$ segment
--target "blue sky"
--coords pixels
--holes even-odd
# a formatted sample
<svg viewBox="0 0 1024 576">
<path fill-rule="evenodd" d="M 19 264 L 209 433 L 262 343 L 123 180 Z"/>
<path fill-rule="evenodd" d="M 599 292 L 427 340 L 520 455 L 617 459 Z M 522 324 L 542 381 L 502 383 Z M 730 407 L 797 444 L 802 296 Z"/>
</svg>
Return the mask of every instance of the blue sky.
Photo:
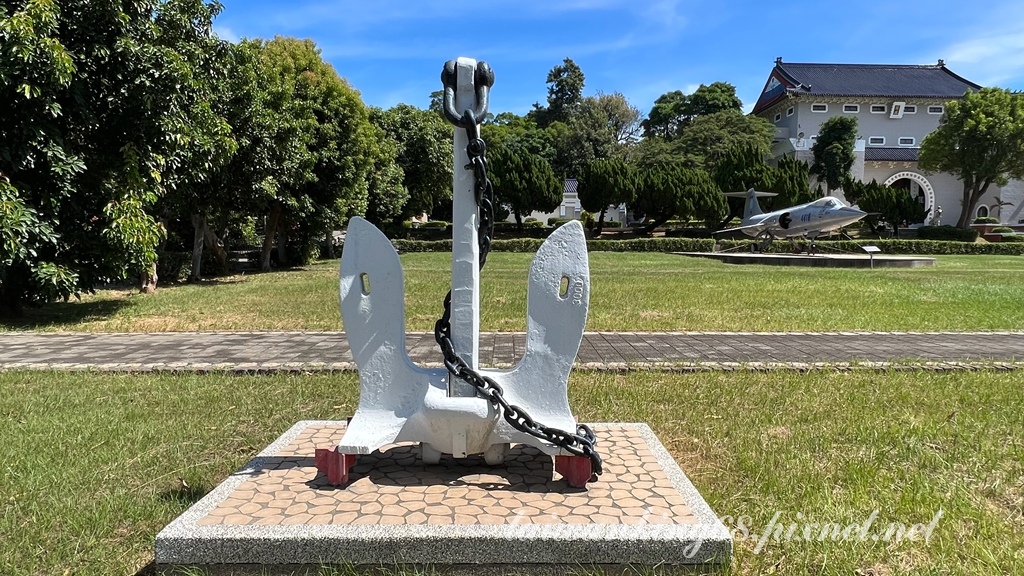
<svg viewBox="0 0 1024 576">
<path fill-rule="evenodd" d="M 313 39 L 322 50 L 324 58 L 361 93 L 365 103 L 386 108 L 402 102 L 426 108 L 430 92 L 441 88 L 439 74 L 446 60 L 462 56 L 488 61 L 497 76 L 491 97 L 491 112 L 526 113 L 534 102 L 546 102 L 546 73 L 568 56 L 578 63 L 586 76 L 585 94 L 621 92 L 646 115 L 658 95 L 677 89 L 689 93 L 702 83 L 724 81 L 734 84 L 748 111 L 760 92 L 777 56 L 793 62 L 931 64 L 942 58 L 951 70 L 978 84 L 1024 90 L 1024 3 L 1019 0 L 933 1 L 905 0 L 899 2 L 866 0 L 854 3 L 827 1 L 754 2 L 722 0 L 479 0 L 475 2 L 440 2 L 433 0 L 221 0 L 225 8 L 214 24 L 218 35 L 231 40 L 282 35 Z"/>
</svg>

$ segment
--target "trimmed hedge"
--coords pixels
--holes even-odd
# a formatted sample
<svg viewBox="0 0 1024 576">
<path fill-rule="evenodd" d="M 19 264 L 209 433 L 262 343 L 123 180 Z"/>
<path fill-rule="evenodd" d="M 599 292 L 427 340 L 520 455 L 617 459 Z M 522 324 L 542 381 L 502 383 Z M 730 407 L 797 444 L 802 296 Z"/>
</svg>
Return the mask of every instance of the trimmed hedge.
<svg viewBox="0 0 1024 576">
<path fill-rule="evenodd" d="M 837 241 L 821 241 L 817 243 L 820 252 L 826 252 L 830 249 L 858 253 L 863 253 L 859 246 L 866 245 L 876 245 L 886 254 L 923 254 L 942 255 L 965 254 L 1011 255 L 1024 255 L 1024 240 L 999 243 L 976 243 L 918 240 L 881 239 L 877 240 Z M 647 238 L 624 240 L 587 240 L 588 251 L 621 252 L 711 252 L 716 242 L 710 239 L 672 238 Z M 427 241 L 396 240 L 392 242 L 399 252 L 451 252 L 451 240 Z M 543 242 L 542 238 L 494 239 L 491 250 L 498 252 L 536 252 Z M 718 243 L 721 250 L 751 245 L 751 241 L 737 240 L 723 240 Z M 766 252 L 785 253 L 790 251 L 789 241 L 782 240 L 774 243 Z"/>
<path fill-rule="evenodd" d="M 999 226 L 991 229 L 990 233 L 1001 233 L 1012 234 L 1015 232 L 1012 228 L 1005 226 Z"/>
<path fill-rule="evenodd" d="M 926 240 L 954 241 L 961 242 L 975 242 L 980 234 L 977 229 L 963 229 L 949 225 L 941 226 L 922 226 L 917 229 L 917 239 Z"/>
</svg>

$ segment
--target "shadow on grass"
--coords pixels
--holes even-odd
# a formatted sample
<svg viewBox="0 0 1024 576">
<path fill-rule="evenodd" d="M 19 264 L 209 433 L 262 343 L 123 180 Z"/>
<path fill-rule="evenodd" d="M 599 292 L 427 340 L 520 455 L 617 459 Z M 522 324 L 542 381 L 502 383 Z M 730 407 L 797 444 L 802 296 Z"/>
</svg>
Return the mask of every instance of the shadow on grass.
<svg viewBox="0 0 1024 576">
<path fill-rule="evenodd" d="M 163 501 L 176 503 L 185 506 L 190 506 L 196 503 L 204 497 L 208 492 L 207 488 L 200 486 L 194 486 L 182 485 L 174 489 L 162 491 L 158 496 Z"/>
<path fill-rule="evenodd" d="M 99 321 L 108 319 L 124 308 L 131 305 L 131 301 L 123 300 L 100 300 L 85 302 L 75 301 L 51 303 L 38 308 L 25 308 L 22 315 L 17 317 L 0 317 L 0 327 L 7 330 L 29 330 L 67 326 L 93 321 Z"/>
</svg>

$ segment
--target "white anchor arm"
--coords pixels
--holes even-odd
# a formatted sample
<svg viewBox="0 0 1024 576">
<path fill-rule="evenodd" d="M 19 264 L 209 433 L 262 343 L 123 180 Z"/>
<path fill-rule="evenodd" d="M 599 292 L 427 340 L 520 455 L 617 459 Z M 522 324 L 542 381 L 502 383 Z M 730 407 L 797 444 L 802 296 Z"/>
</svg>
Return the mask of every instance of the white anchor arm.
<svg viewBox="0 0 1024 576">
<path fill-rule="evenodd" d="M 529 275 L 527 311 L 527 338 L 525 355 L 511 370 L 481 370 L 483 374 L 494 379 L 502 386 L 509 403 L 523 407 L 537 421 L 547 426 L 575 433 L 576 421 L 568 405 L 567 381 L 581 343 L 589 304 L 589 260 L 582 225 L 576 220 L 562 226 L 547 238 L 533 259 Z M 532 440 L 502 420 L 492 436 L 492 442 L 526 442 Z"/>
<path fill-rule="evenodd" d="M 347 338 L 360 374 L 360 397 L 357 411 L 341 442 L 340 450 L 347 453 L 368 453 L 398 437 L 407 419 L 420 409 L 432 380 L 431 374 L 412 363 L 407 354 L 404 327 L 404 281 L 399 257 L 392 244 L 382 232 L 363 218 L 353 217 L 349 223 L 340 269 L 339 290 L 340 306 Z"/>
<path fill-rule="evenodd" d="M 341 265 L 339 295 L 345 331 L 360 374 L 360 394 L 359 407 L 339 446 L 341 453 L 366 454 L 386 444 L 404 441 L 422 441 L 428 439 L 445 453 L 454 453 L 451 437 L 456 436 L 455 445 L 466 444 L 462 452 L 486 441 L 486 434 L 453 434 L 449 429 L 460 430 L 493 420 L 496 413 L 486 400 L 472 397 L 454 398 L 448 396 L 448 372 L 444 369 L 422 369 L 409 360 L 405 346 L 404 297 L 404 280 L 399 257 L 388 238 L 367 220 L 356 217 L 349 224 Z"/>
</svg>

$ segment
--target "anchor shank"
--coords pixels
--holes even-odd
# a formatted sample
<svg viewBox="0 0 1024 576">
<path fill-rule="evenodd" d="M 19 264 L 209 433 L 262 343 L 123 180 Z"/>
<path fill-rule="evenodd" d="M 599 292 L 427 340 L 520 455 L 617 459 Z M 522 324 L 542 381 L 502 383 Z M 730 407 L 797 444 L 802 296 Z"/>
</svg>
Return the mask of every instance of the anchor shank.
<svg viewBox="0 0 1024 576">
<path fill-rule="evenodd" d="M 455 127 L 454 134 L 453 221 L 451 326 L 453 343 L 456 351 L 474 370 L 478 369 L 479 331 L 479 283 L 480 279 L 478 233 L 479 215 L 474 193 L 474 182 L 473 171 L 465 169 L 469 161 L 467 150 L 468 138 L 465 129 Z M 457 58 L 457 87 L 455 93 L 455 108 L 460 113 L 476 106 L 474 79 L 476 60 L 467 58 Z M 473 397 L 477 393 L 471 384 L 450 377 L 449 392 L 451 396 Z"/>
</svg>

